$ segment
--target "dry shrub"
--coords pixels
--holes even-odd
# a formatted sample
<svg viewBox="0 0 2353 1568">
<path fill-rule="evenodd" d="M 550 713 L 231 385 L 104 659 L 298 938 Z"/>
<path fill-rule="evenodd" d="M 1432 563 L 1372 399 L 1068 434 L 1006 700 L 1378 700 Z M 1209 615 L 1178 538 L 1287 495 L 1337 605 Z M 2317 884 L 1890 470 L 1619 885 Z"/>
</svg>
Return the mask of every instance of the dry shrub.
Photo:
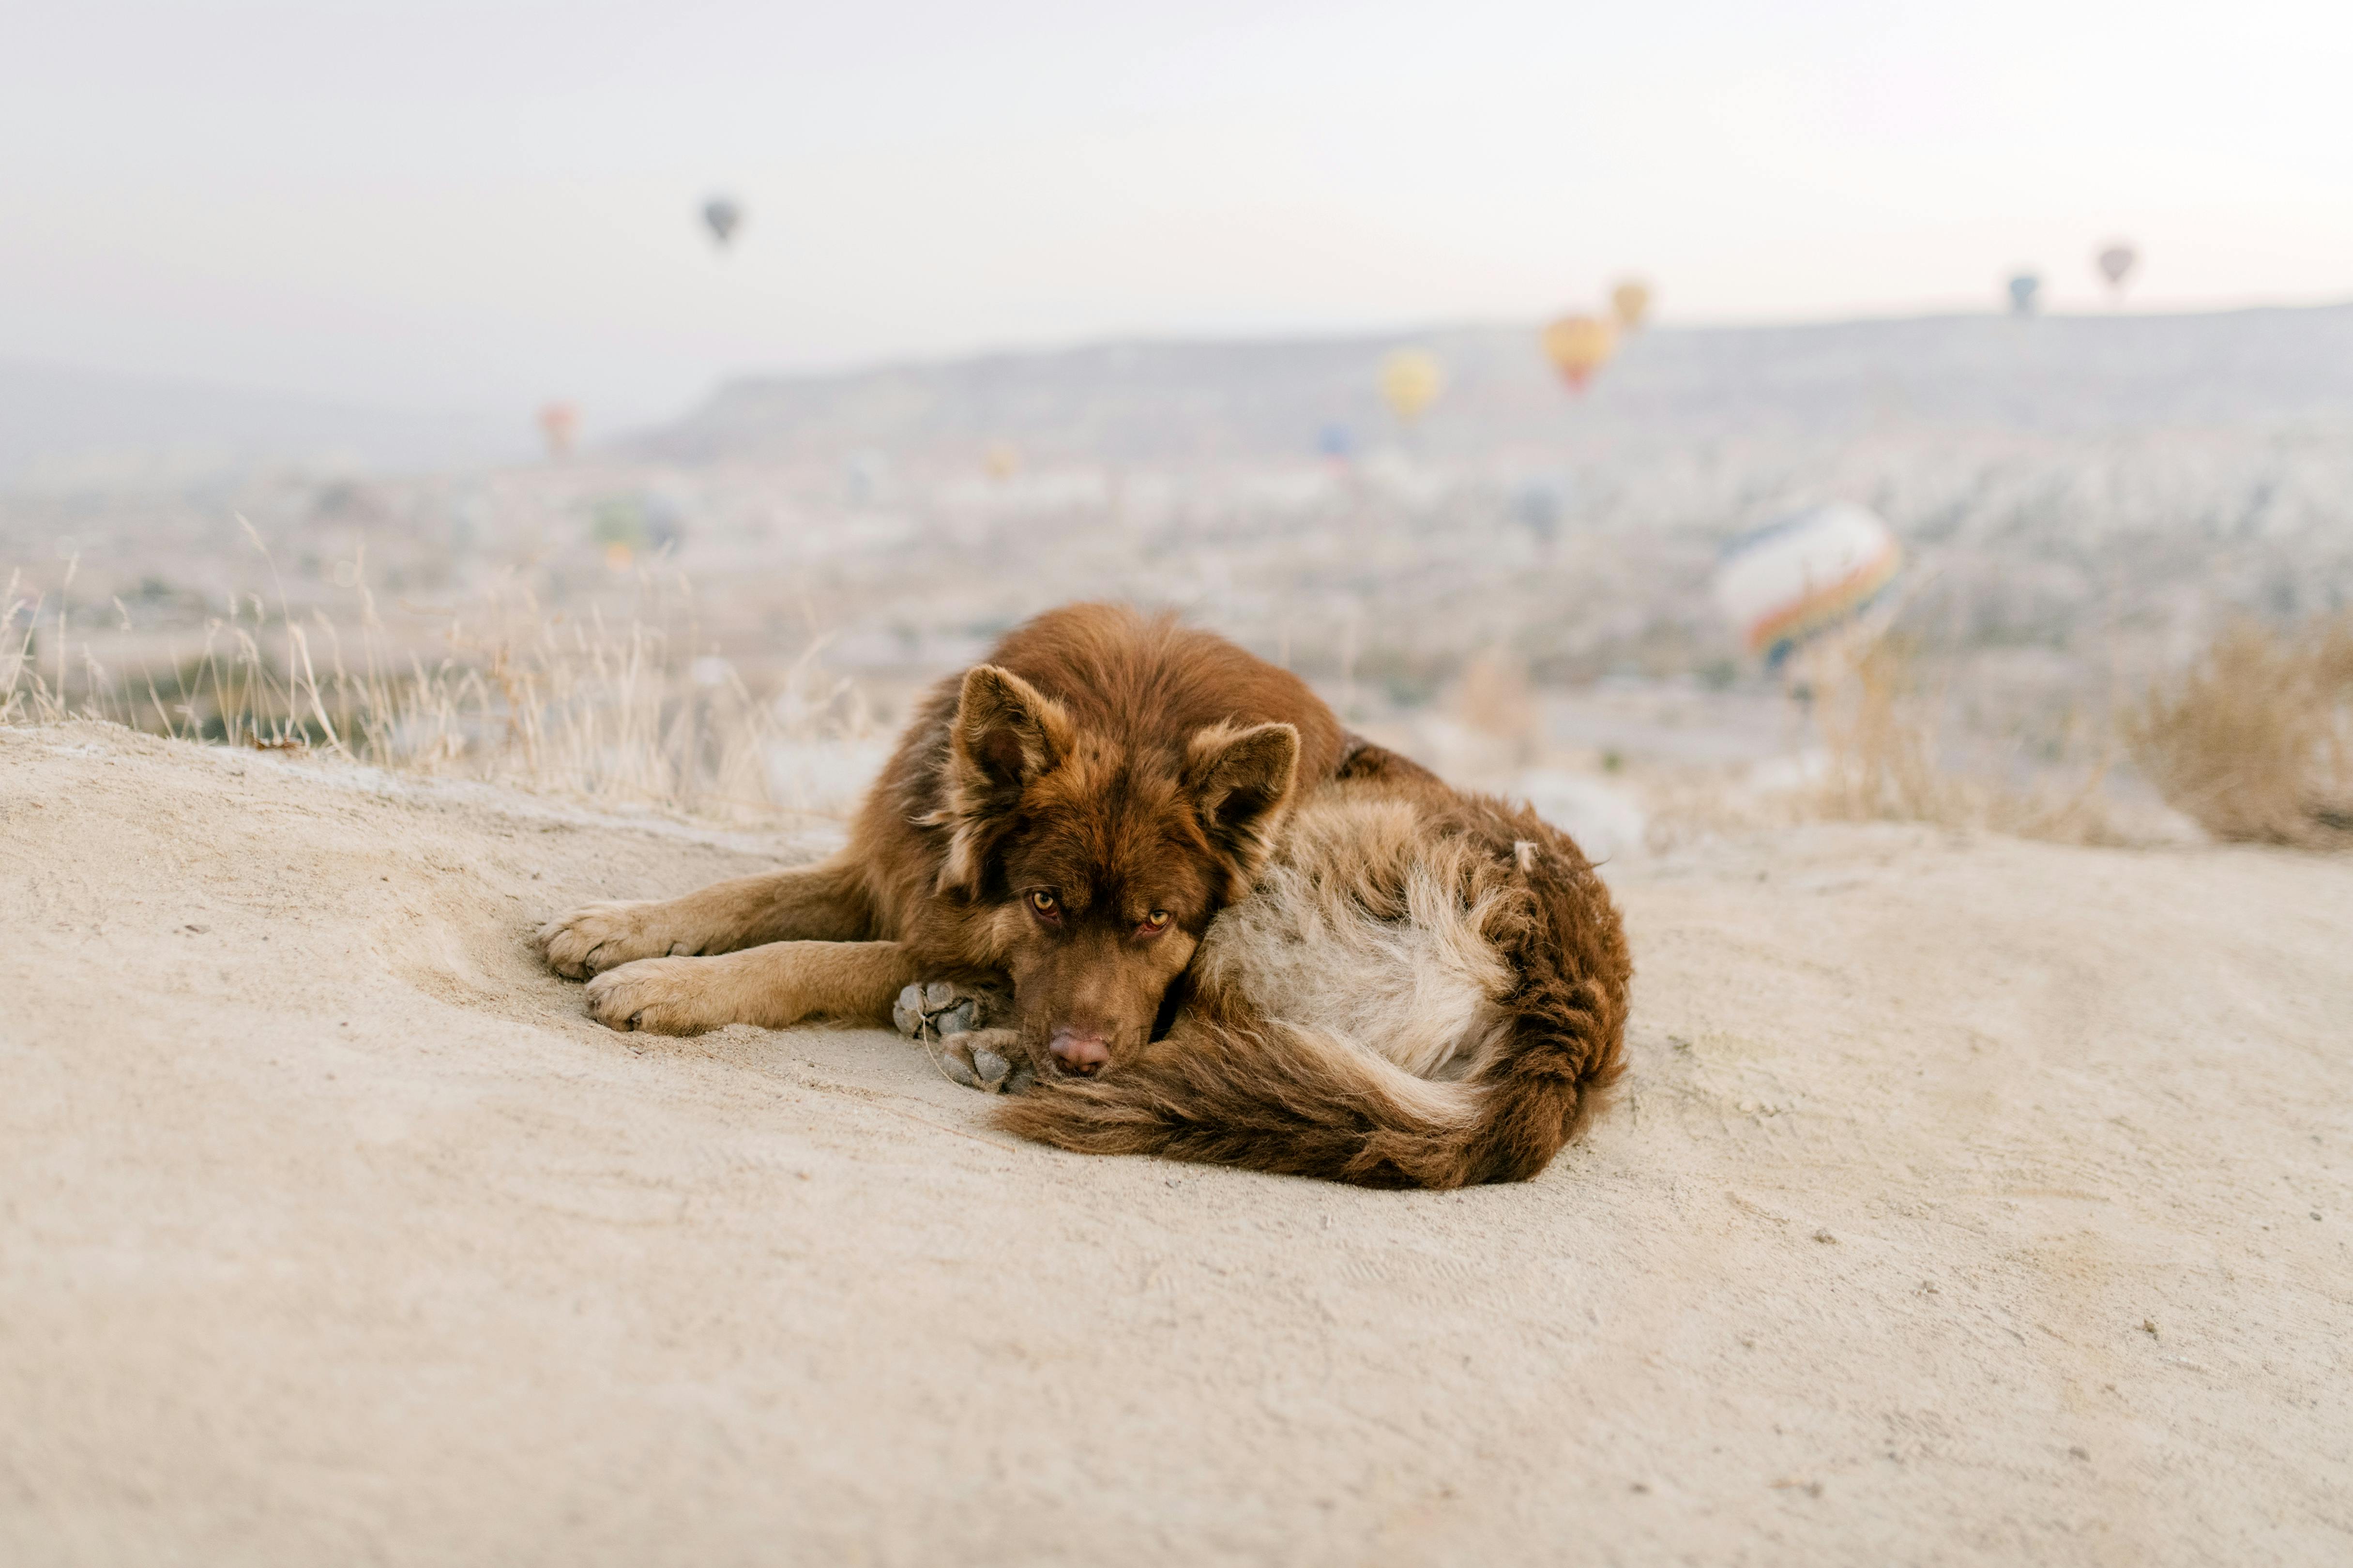
<svg viewBox="0 0 2353 1568">
<path fill-rule="evenodd" d="M 2025 788 L 1955 771 L 1943 762 L 1939 717 L 1943 696 L 1926 682 L 1917 645 L 1903 636 L 1885 633 L 1822 645 L 1809 661 L 1814 721 L 1825 746 L 1823 773 L 1799 802 L 1809 815 L 1831 820 L 1892 820 L 1987 830 L 2075 845 L 2128 842 L 2110 809 L 2104 786 L 2109 765 L 2105 755 L 2083 767 L 2073 779 Z"/>
<path fill-rule="evenodd" d="M 1514 742 L 1524 750 L 1532 750 L 1541 727 L 1524 662 L 1500 650 L 1491 649 L 1473 658 L 1465 667 L 1455 700 L 1464 721 L 1482 733 Z"/>
<path fill-rule="evenodd" d="M 756 694 L 728 662 L 699 648 L 691 585 L 674 574 L 642 574 L 638 612 L 618 624 L 545 611 L 527 587 L 508 582 L 448 616 L 436 634 L 422 638 L 389 633 L 363 580 L 346 618 L 314 609 L 307 618 L 247 595 L 204 628 L 199 647 L 164 667 L 118 672 L 100 649 L 129 642 L 130 616 L 118 600 L 94 627 L 71 618 L 71 570 L 58 593 L 34 594 L 13 574 L 0 600 L 0 724 L 98 719 L 174 738 L 348 760 L 406 772 L 470 778 L 618 805 L 648 805 L 720 819 L 833 814 L 837 800 L 797 798 L 783 754 L 863 740 L 874 727 L 860 692 L 820 668 L 817 646 Z"/>
<path fill-rule="evenodd" d="M 2187 671 L 2157 688 L 2126 718 L 2125 728 L 2134 758 L 2165 799 L 2219 838 L 2319 848 L 2353 848 L 2353 612 L 2277 630 L 2249 620 L 2230 626 Z"/>
</svg>

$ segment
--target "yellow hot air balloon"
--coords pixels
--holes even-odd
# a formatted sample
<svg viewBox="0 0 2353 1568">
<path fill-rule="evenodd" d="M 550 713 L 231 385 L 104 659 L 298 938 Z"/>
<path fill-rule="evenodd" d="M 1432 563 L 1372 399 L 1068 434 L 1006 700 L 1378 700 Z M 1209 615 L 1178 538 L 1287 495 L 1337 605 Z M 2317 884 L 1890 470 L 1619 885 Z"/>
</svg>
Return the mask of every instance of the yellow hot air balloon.
<svg viewBox="0 0 2353 1568">
<path fill-rule="evenodd" d="M 1618 283 L 1611 295 L 1612 314 L 1618 326 L 1627 331 L 1637 331 L 1644 325 L 1651 305 L 1651 294 L 1649 286 L 1638 279 L 1627 279 Z"/>
<path fill-rule="evenodd" d="M 1637 278 L 1627 278 L 1609 292 L 1609 313 L 1619 325 L 1619 331 L 1639 331 L 1650 317 L 1650 285 Z"/>
<path fill-rule="evenodd" d="M 1435 356 L 1425 350 L 1405 349 L 1389 353 L 1380 363 L 1378 385 L 1382 396 L 1399 421 L 1410 424 L 1436 400 L 1444 385 L 1444 367 Z"/>
<path fill-rule="evenodd" d="M 991 479 L 1000 481 L 1011 479 L 1020 468 L 1020 455 L 1018 449 L 1008 441 L 991 442 L 983 454 L 983 468 Z"/>
<path fill-rule="evenodd" d="M 1581 392 L 1595 372 L 1610 359 L 1616 348 L 1616 332 L 1609 323 L 1593 316 L 1571 315 L 1556 320 L 1545 328 L 1541 338 L 1544 351 L 1573 390 Z"/>
</svg>

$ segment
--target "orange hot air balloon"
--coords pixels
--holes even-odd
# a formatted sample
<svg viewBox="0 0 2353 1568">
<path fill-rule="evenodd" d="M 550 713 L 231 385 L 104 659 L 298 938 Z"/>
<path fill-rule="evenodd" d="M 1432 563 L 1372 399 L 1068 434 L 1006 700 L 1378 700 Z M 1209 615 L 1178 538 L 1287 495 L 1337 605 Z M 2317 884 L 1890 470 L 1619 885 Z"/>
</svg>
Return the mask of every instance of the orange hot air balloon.
<svg viewBox="0 0 2353 1568">
<path fill-rule="evenodd" d="M 540 410 L 538 420 L 551 457 L 559 458 L 568 456 L 574 447 L 579 422 L 579 413 L 576 407 L 569 403 L 558 401 L 547 404 Z"/>
<path fill-rule="evenodd" d="M 1545 353 L 1572 389 L 1581 393 L 1593 374 L 1614 354 L 1617 334 L 1609 322 L 1589 315 L 1569 315 L 1554 321 L 1543 330 L 1542 342 Z"/>
<path fill-rule="evenodd" d="M 1435 401 L 1444 387 L 1444 368 L 1436 356 L 1422 349 L 1402 349 L 1387 355 L 1379 366 L 1378 382 L 1380 394 L 1395 416 L 1404 424 L 1411 425 Z"/>
<path fill-rule="evenodd" d="M 1611 293 L 1611 308 L 1616 323 L 1621 330 L 1631 331 L 1639 330 L 1645 324 L 1651 304 L 1651 292 L 1648 285 L 1640 279 L 1630 278 L 1620 282 Z"/>
</svg>

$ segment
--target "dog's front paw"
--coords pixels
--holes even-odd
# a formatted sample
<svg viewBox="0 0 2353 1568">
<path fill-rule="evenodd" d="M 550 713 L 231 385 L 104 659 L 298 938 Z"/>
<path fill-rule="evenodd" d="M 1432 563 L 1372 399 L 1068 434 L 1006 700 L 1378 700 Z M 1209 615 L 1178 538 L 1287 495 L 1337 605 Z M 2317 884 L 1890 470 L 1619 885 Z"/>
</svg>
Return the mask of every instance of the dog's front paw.
<svg viewBox="0 0 2353 1568">
<path fill-rule="evenodd" d="M 959 1084 L 986 1092 L 1020 1092 L 1035 1080 L 1024 1064 L 1018 1031 L 999 1026 L 1012 1017 L 1012 998 L 1000 989 L 937 981 L 908 984 L 899 994 L 892 1010 L 893 1022 L 904 1036 L 925 1046 L 944 1075 Z"/>
<path fill-rule="evenodd" d="M 591 979 L 585 993 L 591 1016 L 613 1029 L 673 1035 L 693 1035 L 731 1022 L 713 1005 L 714 978 L 707 970 L 714 960 L 663 957 L 640 959 L 609 969 Z"/>
<path fill-rule="evenodd" d="M 926 1044 L 970 1032 L 993 1028 L 1009 1020 L 1012 1015 L 1011 996 L 995 987 L 967 986 L 945 980 L 907 984 L 900 993 L 892 1010 L 894 1024 L 906 1037 Z"/>
<path fill-rule="evenodd" d="M 657 914 L 663 905 L 656 901 L 607 901 L 589 905 L 546 923 L 536 936 L 549 966 L 559 974 L 582 980 L 638 959 L 666 955 L 673 952 L 670 935 L 658 928 Z"/>
<path fill-rule="evenodd" d="M 944 1075 L 960 1084 L 985 1093 L 1023 1093 L 1035 1083 L 1034 1073 L 1021 1064 L 1018 1032 L 1008 1029 L 988 1029 L 955 1034 L 939 1045 L 935 1058 Z"/>
</svg>

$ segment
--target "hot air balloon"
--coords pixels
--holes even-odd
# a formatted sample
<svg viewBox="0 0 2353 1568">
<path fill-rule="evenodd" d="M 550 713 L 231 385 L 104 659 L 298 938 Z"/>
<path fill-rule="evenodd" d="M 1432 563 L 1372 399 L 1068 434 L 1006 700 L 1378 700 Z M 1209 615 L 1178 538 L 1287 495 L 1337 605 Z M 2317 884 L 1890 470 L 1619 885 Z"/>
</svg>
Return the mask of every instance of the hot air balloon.
<svg viewBox="0 0 2353 1568">
<path fill-rule="evenodd" d="M 1380 394 L 1397 417 L 1409 426 L 1434 402 L 1444 387 L 1444 370 L 1440 361 L 1426 350 L 1404 349 L 1391 353 L 1381 362 L 1378 381 Z"/>
<path fill-rule="evenodd" d="M 2095 263 L 2110 291 L 2113 298 L 2120 300 L 2126 279 L 2136 267 L 2138 258 L 2136 248 L 2127 242 L 2117 241 L 2104 247 L 2096 255 Z"/>
<path fill-rule="evenodd" d="M 743 221 L 744 214 L 740 205 L 732 198 L 723 195 L 714 195 L 704 203 L 702 212 L 702 220 L 712 234 L 717 246 L 723 249 L 730 244 L 733 236 Z"/>
<path fill-rule="evenodd" d="M 999 440 L 992 443 L 986 448 L 983 457 L 984 470 L 991 479 L 1001 481 L 1010 479 L 1020 468 L 1020 456 L 1018 449 L 1010 443 Z"/>
<path fill-rule="evenodd" d="M 1901 550 L 1892 531 L 1877 515 L 1857 504 L 1836 502 L 1804 510 L 1733 540 L 1723 551 L 1715 574 L 1714 596 L 1751 652 L 1777 667 L 1801 641 L 1852 616 L 1886 587 L 1901 566 Z"/>
<path fill-rule="evenodd" d="M 545 405 L 539 413 L 538 419 L 550 456 L 558 459 L 568 456 L 574 447 L 579 422 L 579 413 L 575 406 L 566 402 L 556 401 Z"/>
<path fill-rule="evenodd" d="M 1541 341 L 1545 353 L 1572 389 L 1580 393 L 1594 374 L 1615 353 L 1616 333 L 1609 322 L 1588 315 L 1571 315 L 1556 320 L 1544 329 Z"/>
<path fill-rule="evenodd" d="M 2010 277 L 2007 285 L 2010 313 L 2019 316 L 2028 316 L 2036 312 L 2041 282 L 2039 276 L 2031 273 L 2021 273 Z"/>
<path fill-rule="evenodd" d="M 1649 286 L 1638 279 L 1628 279 L 1619 283 L 1611 293 L 1612 314 L 1618 326 L 1628 332 L 1640 330 L 1645 322 L 1651 304 L 1651 294 Z"/>
</svg>

